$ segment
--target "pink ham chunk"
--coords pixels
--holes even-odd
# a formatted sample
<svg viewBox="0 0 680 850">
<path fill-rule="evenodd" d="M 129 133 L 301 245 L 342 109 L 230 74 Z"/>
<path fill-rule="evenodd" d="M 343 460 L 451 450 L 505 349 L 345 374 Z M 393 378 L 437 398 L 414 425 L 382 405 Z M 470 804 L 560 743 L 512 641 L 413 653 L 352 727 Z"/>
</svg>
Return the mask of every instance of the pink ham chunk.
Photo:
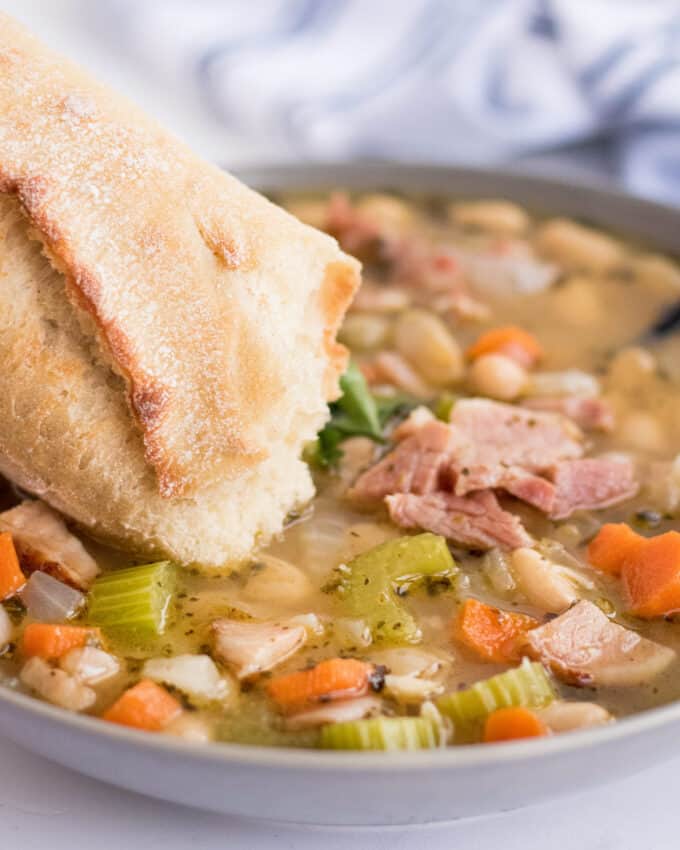
<svg viewBox="0 0 680 850">
<path fill-rule="evenodd" d="M 638 490 L 638 485 L 635 480 L 633 464 L 628 458 L 586 458 L 562 462 L 551 471 L 555 489 L 553 506 L 548 512 L 552 519 L 564 519 L 577 510 L 597 510 L 616 504 L 634 496 Z"/>
<path fill-rule="evenodd" d="M 519 520 L 501 508 L 492 491 L 500 489 L 555 519 L 567 518 L 574 510 L 592 510 L 607 507 L 631 497 L 637 490 L 632 464 L 626 458 L 583 458 L 582 434 L 578 427 L 559 413 L 534 411 L 482 399 L 464 399 L 454 405 L 450 425 L 437 421 L 425 408 L 408 419 L 395 436 L 402 439 L 386 457 L 359 477 L 349 495 L 358 501 L 375 502 L 386 499 L 392 521 L 404 528 L 424 528 L 466 545 L 481 548 L 497 545 L 513 547 L 524 546 L 529 538 Z"/>
<path fill-rule="evenodd" d="M 523 402 L 523 406 L 529 409 L 559 413 L 570 419 L 586 431 L 596 431 L 609 432 L 613 430 L 615 423 L 614 414 L 610 404 L 603 399 L 594 397 L 583 397 L 568 396 L 564 397 L 540 397 L 527 399 Z"/>
<path fill-rule="evenodd" d="M 451 416 L 451 423 L 456 433 L 459 444 L 455 456 L 455 470 L 458 474 L 455 490 L 458 495 L 481 489 L 504 487 L 504 480 L 518 468 L 527 473 L 543 472 L 562 461 L 581 457 L 583 453 L 582 434 L 576 425 L 558 414 L 533 411 L 484 399 L 463 399 L 454 405 Z"/>
<path fill-rule="evenodd" d="M 675 652 L 611 621 L 593 602 L 582 600 L 560 616 L 543 625 L 528 632 L 526 638 L 526 652 L 552 669 L 557 676 L 569 684 L 618 687 L 639 685 L 647 682 L 666 668 L 675 658 Z"/>
<path fill-rule="evenodd" d="M 438 492 L 421 495 L 402 493 L 389 496 L 385 499 L 392 521 L 398 526 L 409 529 L 422 529 L 441 535 L 458 544 L 475 549 L 488 549 L 497 546 L 511 549 L 531 545 L 531 539 L 523 527 L 519 518 L 503 509 L 492 492 L 487 490 L 462 497 L 450 493 Z"/>
<path fill-rule="evenodd" d="M 343 192 L 336 192 L 331 195 L 328 206 L 325 227 L 327 231 L 337 238 L 344 250 L 354 254 L 360 253 L 380 239 L 382 235 L 380 228 L 376 222 L 353 206 L 348 195 Z"/>
<path fill-rule="evenodd" d="M 26 500 L 15 507 L 0 514 L 0 532 L 7 531 L 11 533 L 23 571 L 27 574 L 37 571 L 44 572 L 65 583 L 80 590 L 87 590 L 99 572 L 97 564 L 78 538 L 70 532 L 61 516 L 40 500 Z"/>
<path fill-rule="evenodd" d="M 351 497 L 360 501 L 381 501 L 385 496 L 397 493 L 410 493 L 423 494 L 430 493 L 442 488 L 446 471 L 450 465 L 455 443 L 455 434 L 449 426 L 438 421 L 432 421 L 427 423 L 401 442 L 377 464 L 361 475 L 350 492 Z"/>
<path fill-rule="evenodd" d="M 503 471 L 496 486 L 517 498 L 545 513 L 549 513 L 553 509 L 555 498 L 555 485 L 547 479 L 526 471 L 519 467 L 514 467 Z"/>
</svg>

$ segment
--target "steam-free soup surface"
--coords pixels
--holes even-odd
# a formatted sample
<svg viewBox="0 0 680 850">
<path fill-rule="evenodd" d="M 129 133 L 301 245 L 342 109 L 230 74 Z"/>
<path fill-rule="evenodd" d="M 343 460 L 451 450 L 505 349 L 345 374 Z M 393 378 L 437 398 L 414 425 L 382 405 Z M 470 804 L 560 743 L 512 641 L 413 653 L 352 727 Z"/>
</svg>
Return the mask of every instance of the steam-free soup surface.
<svg viewBox="0 0 680 850">
<path fill-rule="evenodd" d="M 673 260 L 579 222 L 535 217 L 508 201 L 452 201 L 335 193 L 330 197 L 291 196 L 280 200 L 298 217 L 331 233 L 364 263 L 364 283 L 339 335 L 353 355 L 329 424 L 305 453 L 318 487 L 314 504 L 300 506 L 283 535 L 242 564 L 229 564 L 219 573 L 164 564 L 144 570 L 138 560 L 81 538 L 101 572 L 93 582 L 65 542 L 77 532 L 6 485 L 2 492 L 0 564 L 0 674 L 5 684 L 66 708 L 132 726 L 200 741 L 364 749 L 411 749 L 555 734 L 602 723 L 679 698 L 680 519 L 680 333 L 648 334 L 658 317 L 680 298 L 680 273 Z"/>
</svg>

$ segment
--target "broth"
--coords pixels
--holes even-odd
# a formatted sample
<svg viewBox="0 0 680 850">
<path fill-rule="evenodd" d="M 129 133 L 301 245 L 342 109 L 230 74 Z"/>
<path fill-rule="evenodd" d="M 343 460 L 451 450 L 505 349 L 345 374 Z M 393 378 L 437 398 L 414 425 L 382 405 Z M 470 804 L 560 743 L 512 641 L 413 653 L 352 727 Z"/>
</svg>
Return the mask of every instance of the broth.
<svg viewBox="0 0 680 850">
<path fill-rule="evenodd" d="M 315 446 L 317 498 L 292 518 L 285 532 L 248 563 L 226 566 L 222 573 L 206 573 L 197 568 L 178 571 L 172 618 L 164 634 L 146 641 L 104 632 L 104 647 L 121 661 L 121 671 L 94 689 L 97 700 L 85 710 L 97 716 L 141 677 L 145 659 L 200 653 L 214 658 L 221 676 L 230 683 L 229 700 L 197 700 L 177 686 L 170 688 L 193 723 L 168 725 L 169 732 L 195 738 L 278 746 L 317 746 L 319 728 L 293 729 L 268 693 L 267 684 L 286 673 L 308 669 L 328 658 L 356 658 L 433 686 L 421 700 L 387 688 L 373 693 L 385 716 L 417 716 L 422 704 L 516 666 L 519 660 L 489 660 L 454 636 L 452 625 L 464 600 L 472 598 L 506 612 L 527 614 L 543 625 L 562 612 L 538 603 L 516 577 L 510 547 L 487 550 L 448 539 L 459 573 L 452 579 L 410 588 L 399 602 L 414 619 L 422 636 L 415 646 L 426 652 L 437 671 L 428 677 L 409 662 L 408 643 L 375 642 L 362 619 L 348 612 L 347 599 L 337 592 L 338 566 L 384 542 L 412 533 L 392 522 L 383 499 L 367 504 L 347 497 L 359 474 L 393 448 L 392 431 L 417 404 L 442 414 L 442 410 L 498 384 L 498 374 L 485 372 L 462 355 L 489 329 L 517 325 L 537 339 L 544 352 L 539 365 L 528 369 L 512 362 L 493 403 L 521 405 L 529 398 L 597 398 L 613 417 L 614 427 L 584 432 L 588 457 L 622 453 L 634 462 L 638 493 L 601 509 L 578 510 L 558 521 L 504 493 L 500 501 L 535 541 L 553 541 L 542 549 L 555 569 L 566 567 L 575 598 L 590 600 L 625 627 L 663 646 L 680 652 L 680 630 L 672 617 L 634 617 L 620 579 L 590 567 L 586 548 L 604 523 L 627 523 L 645 537 L 680 530 L 680 462 L 671 465 L 680 448 L 680 335 L 639 342 L 664 308 L 680 297 L 680 272 L 673 262 L 611 236 L 533 217 L 512 205 L 459 203 L 428 199 L 410 201 L 385 194 L 351 197 L 288 196 L 278 200 L 305 221 L 328 230 L 365 263 L 365 283 L 340 335 L 383 406 L 394 400 L 395 412 L 384 424 L 384 443 L 358 435 L 341 441 L 337 462 L 325 468 Z M 229 665 L 215 652 L 211 625 L 218 618 L 300 624 L 306 629 L 305 645 L 270 671 L 237 682 Z M 655 676 L 628 686 L 558 680 L 554 685 L 561 700 L 595 702 L 617 718 L 680 698 L 680 655 Z M 5 602 L 16 629 L 11 644 L 0 659 L 0 675 L 8 686 L 32 692 L 21 680 L 23 627 L 29 622 L 20 603 Z M 85 540 L 104 573 L 139 562 Z M 418 324 L 422 315 L 433 317 L 451 338 L 441 345 Z M 9 485 L 2 490 L 2 510 L 19 501 Z M 519 367 L 523 385 L 513 396 L 510 388 Z M 428 362 L 419 362 L 417 351 L 430 352 Z M 440 375 L 431 366 L 441 354 Z M 88 622 L 87 610 L 72 622 Z"/>
</svg>

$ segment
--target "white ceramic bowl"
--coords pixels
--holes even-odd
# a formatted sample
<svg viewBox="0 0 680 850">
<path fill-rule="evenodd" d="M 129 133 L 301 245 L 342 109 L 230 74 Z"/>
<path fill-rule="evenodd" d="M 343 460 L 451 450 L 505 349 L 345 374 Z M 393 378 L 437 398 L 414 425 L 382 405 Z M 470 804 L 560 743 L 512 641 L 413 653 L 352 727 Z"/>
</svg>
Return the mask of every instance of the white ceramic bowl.
<svg viewBox="0 0 680 850">
<path fill-rule="evenodd" d="M 399 754 L 329 752 L 245 747 L 237 745 L 193 745 L 169 738 L 139 733 L 92 718 L 74 715 L 0 686 L 0 733 L 35 752 L 92 777 L 149 795 L 220 812 L 277 820 L 321 824 L 403 824 L 452 819 L 516 808 L 627 775 L 680 753 L 680 703 L 649 711 L 602 728 L 535 741 L 451 748 L 446 750 Z M 505 172 L 419 166 L 362 164 L 258 169 L 243 175 L 247 182 L 271 190 L 330 188 L 395 189 L 407 193 L 434 193 L 464 197 L 509 197 L 538 211 L 585 218 L 669 252 L 674 249 L 680 229 L 680 211 L 616 193 Z"/>
</svg>

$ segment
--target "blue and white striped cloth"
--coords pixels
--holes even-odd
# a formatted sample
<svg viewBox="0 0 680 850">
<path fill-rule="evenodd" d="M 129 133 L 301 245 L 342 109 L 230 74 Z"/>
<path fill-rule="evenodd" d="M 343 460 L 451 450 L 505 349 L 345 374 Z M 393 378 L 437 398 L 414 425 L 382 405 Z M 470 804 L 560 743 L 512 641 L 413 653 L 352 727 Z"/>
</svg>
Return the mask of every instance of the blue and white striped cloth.
<svg viewBox="0 0 680 850">
<path fill-rule="evenodd" d="M 595 140 L 605 167 L 635 192 L 680 203 L 680 2 L 676 0 L 100 0 L 95 6 L 100 36 L 141 61 L 169 85 L 200 101 L 233 133 L 253 142 L 264 139 L 284 157 L 315 159 L 392 158 L 446 162 L 500 162 Z"/>
</svg>

